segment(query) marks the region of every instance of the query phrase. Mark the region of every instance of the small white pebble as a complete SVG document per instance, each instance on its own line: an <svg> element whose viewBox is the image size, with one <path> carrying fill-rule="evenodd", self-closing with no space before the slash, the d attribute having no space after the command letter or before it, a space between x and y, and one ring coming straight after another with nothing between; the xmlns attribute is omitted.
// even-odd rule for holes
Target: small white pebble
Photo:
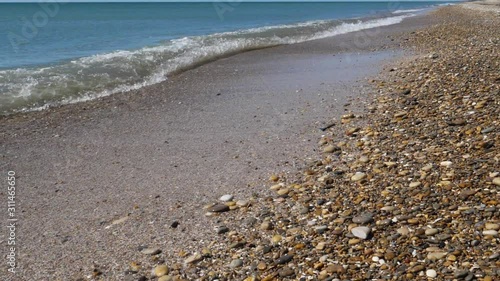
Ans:
<svg viewBox="0 0 500 281"><path fill-rule="evenodd" d="M230 201L234 198L233 195L227 194L222 196L218 199L221 201L225 202Z"/></svg>
<svg viewBox="0 0 500 281"><path fill-rule="evenodd" d="M450 161L444 161L440 163L440 165L446 167L450 167L452 164L452 162Z"/></svg>
<svg viewBox="0 0 500 281"><path fill-rule="evenodd" d="M431 278L435 278L437 276L437 272L434 269L430 269L426 271L426 276Z"/></svg>

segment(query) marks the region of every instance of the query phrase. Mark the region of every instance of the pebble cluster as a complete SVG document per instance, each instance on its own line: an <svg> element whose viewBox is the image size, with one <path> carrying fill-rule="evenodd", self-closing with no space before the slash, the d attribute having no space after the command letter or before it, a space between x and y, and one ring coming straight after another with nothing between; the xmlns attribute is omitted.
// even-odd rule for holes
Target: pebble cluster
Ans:
<svg viewBox="0 0 500 281"><path fill-rule="evenodd" d="M230 195L222 195L217 202L207 205L203 212L215 221L214 237L208 237L198 250L168 253L168 249L139 248L141 259L126 265L125 280L360 280L500 280L500 76L499 39L496 27L500 26L500 18L493 14L472 12L459 7L446 7L432 14L442 23L411 34L402 35L404 44L416 51L416 55L391 68L383 77L372 81L378 91L364 115L349 113L344 115L333 129L326 131L319 143L321 156L297 176L278 174L270 176L269 187L274 195L263 198L238 199Z"/></svg>

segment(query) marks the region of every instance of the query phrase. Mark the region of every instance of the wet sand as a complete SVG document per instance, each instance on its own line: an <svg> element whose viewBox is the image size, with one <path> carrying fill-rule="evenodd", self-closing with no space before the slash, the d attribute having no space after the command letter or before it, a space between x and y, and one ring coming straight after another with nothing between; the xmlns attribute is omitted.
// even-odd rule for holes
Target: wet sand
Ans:
<svg viewBox="0 0 500 281"><path fill-rule="evenodd" d="M347 34L315 41L248 52L219 60L179 74L160 84L82 104L70 105L41 112L13 116L0 120L1 132L2 174L14 169L17 176L19 271L13 280L73 280L90 276L96 266L106 272L104 280L123 280L124 261L136 259L138 247L147 246L162 248L166 256L174 256L182 249L189 249L214 236L214 221L205 217L203 206L228 193L241 198L268 195L267 179L273 172L292 173L305 166L309 158L317 156L317 141L324 133L317 129L337 119L347 110L359 112L373 91L365 80L383 70L381 65L402 55L398 40L392 35L417 29L430 23L424 16L405 20L402 24ZM2 232L0 240L5 247L7 232ZM115 220L126 217L128 221L114 224ZM170 227L174 221L180 222L177 228ZM0 190L0 195L6 198L6 190Z"/></svg>

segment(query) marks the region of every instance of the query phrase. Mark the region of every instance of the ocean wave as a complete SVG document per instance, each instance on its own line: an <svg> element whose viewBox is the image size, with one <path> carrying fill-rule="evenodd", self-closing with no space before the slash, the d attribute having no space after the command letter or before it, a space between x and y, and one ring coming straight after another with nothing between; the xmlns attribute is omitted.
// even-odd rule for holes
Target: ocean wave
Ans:
<svg viewBox="0 0 500 281"><path fill-rule="evenodd" d="M7 70L0 70L0 114L7 115L12 113L45 109L49 107L86 101L120 92L126 92L167 80L168 75L229 55L249 50L308 41L371 28L396 24L413 14L405 14L385 18L344 21L333 20L329 21L324 20L285 25L260 27L244 30L200 36L187 37L166 41L159 45L133 50L123 50L81 58L51 66L40 68L23 68Z"/></svg>
<svg viewBox="0 0 500 281"><path fill-rule="evenodd" d="M427 9L407 9L405 10L396 10L391 13L396 14L411 13L422 12L420 11L424 11Z"/></svg>

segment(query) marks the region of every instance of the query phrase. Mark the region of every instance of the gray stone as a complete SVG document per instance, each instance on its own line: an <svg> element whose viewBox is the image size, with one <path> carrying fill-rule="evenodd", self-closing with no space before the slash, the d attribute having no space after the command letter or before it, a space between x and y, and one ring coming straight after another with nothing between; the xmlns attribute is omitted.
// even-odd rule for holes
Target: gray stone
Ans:
<svg viewBox="0 0 500 281"><path fill-rule="evenodd" d="M353 227L355 228L351 229L351 233L358 238L363 239L363 240L368 238L371 232L371 230L369 227L361 226L359 227Z"/></svg>
<svg viewBox="0 0 500 281"><path fill-rule="evenodd" d="M221 201L226 202L231 201L234 197L233 195L227 194L222 196L218 199Z"/></svg>
<svg viewBox="0 0 500 281"><path fill-rule="evenodd" d="M239 267L243 265L243 261L240 259L235 259L233 260L232 260L229 266L232 268L234 268Z"/></svg>
<svg viewBox="0 0 500 281"><path fill-rule="evenodd" d="M361 224L365 224L373 221L373 214L367 213L363 213L365 214L362 214L353 218L352 221L355 223Z"/></svg>
<svg viewBox="0 0 500 281"><path fill-rule="evenodd" d="M229 211L230 210L229 206L228 206L224 204L217 204L209 208L208 209L209 212L214 212L216 213Z"/></svg>

